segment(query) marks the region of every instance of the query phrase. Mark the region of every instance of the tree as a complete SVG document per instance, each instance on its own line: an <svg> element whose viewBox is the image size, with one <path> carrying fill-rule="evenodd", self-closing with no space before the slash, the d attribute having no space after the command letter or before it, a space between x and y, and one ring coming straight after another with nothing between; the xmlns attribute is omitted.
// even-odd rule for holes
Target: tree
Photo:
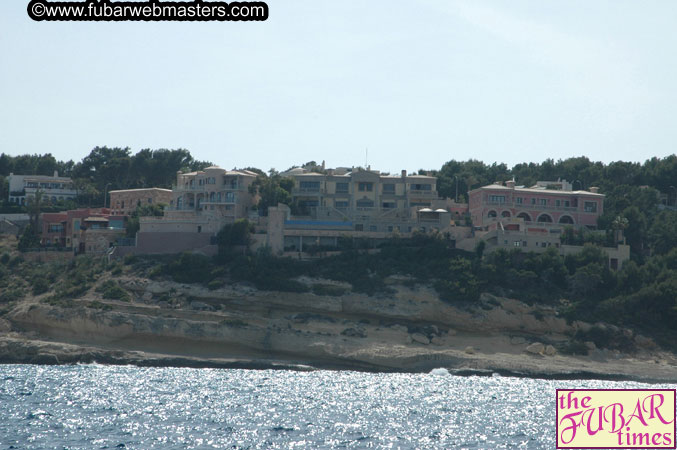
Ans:
<svg viewBox="0 0 677 450"><path fill-rule="evenodd" d="M266 216L269 206L277 206L278 202L288 205L292 205L292 198L291 194L294 184L293 178L281 177L276 171L271 170L269 175L259 175L256 179L250 186L250 193L259 195L259 200L257 206L260 214Z"/></svg>
<svg viewBox="0 0 677 450"><path fill-rule="evenodd" d="M672 249L677 248L677 211L669 211L665 210L658 214L648 232L648 237L653 254L666 254Z"/></svg>

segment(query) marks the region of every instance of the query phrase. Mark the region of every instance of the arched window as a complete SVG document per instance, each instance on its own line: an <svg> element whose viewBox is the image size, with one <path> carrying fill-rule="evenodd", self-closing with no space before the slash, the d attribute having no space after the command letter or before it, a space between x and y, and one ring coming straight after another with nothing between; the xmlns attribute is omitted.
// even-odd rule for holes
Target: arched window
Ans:
<svg viewBox="0 0 677 450"><path fill-rule="evenodd" d="M559 218L559 223L564 224L574 224L574 221L572 217L568 215L564 215Z"/></svg>
<svg viewBox="0 0 677 450"><path fill-rule="evenodd" d="M490 210L487 215L490 218L496 218L497 216L497 212L493 210Z"/></svg>
<svg viewBox="0 0 677 450"><path fill-rule="evenodd" d="M553 221L551 217L547 214L542 214L537 218L537 222L548 223L552 223Z"/></svg>
<svg viewBox="0 0 677 450"><path fill-rule="evenodd" d="M510 218L511 216L511 215L510 211L502 211L501 216L504 218Z"/></svg>
<svg viewBox="0 0 677 450"><path fill-rule="evenodd" d="M531 218L528 213L522 212L517 215L517 218L521 218L522 219L525 221L530 222L531 220Z"/></svg>

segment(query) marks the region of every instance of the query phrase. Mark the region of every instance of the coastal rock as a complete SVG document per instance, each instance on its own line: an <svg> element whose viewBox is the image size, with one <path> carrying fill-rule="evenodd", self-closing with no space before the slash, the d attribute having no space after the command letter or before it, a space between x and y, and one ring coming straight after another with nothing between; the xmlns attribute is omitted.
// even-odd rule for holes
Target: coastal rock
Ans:
<svg viewBox="0 0 677 450"><path fill-rule="evenodd" d="M543 354L545 350L545 345L539 342L534 342L526 347L525 350L527 353L534 354Z"/></svg>
<svg viewBox="0 0 677 450"><path fill-rule="evenodd" d="M467 346L464 351L465 351L466 354L475 354L476 351L475 350L472 346Z"/></svg>
<svg viewBox="0 0 677 450"><path fill-rule="evenodd" d="M545 351L545 355L550 356L554 356L557 352L557 350L551 345L547 345L545 348L544 353Z"/></svg>
<svg viewBox="0 0 677 450"><path fill-rule="evenodd" d="M639 334L635 336L635 342L639 347L647 349L652 349L656 347L655 343L652 339L645 336Z"/></svg>
<svg viewBox="0 0 677 450"><path fill-rule="evenodd" d="M402 325L396 324L389 326L393 331L403 332L401 333L407 333L408 331L407 327Z"/></svg>
<svg viewBox="0 0 677 450"><path fill-rule="evenodd" d="M190 303L190 305L191 309L195 310L204 311L213 311L214 309L213 307L205 303L197 301L194 301Z"/></svg>
<svg viewBox="0 0 677 450"><path fill-rule="evenodd" d="M365 330L360 328L347 328L341 332L341 335L351 337L367 338L367 334Z"/></svg>
<svg viewBox="0 0 677 450"><path fill-rule="evenodd" d="M526 339L524 337L518 336L512 336L510 340L511 344L516 345L522 345L526 343Z"/></svg>
<svg viewBox="0 0 677 450"><path fill-rule="evenodd" d="M447 333L449 336L453 336L457 335L457 331L454 329L449 329L447 332Z"/></svg>
<svg viewBox="0 0 677 450"><path fill-rule="evenodd" d="M420 333L415 333L411 335L412 342L414 342L426 345L430 344L430 339L426 336Z"/></svg>
<svg viewBox="0 0 677 450"><path fill-rule="evenodd" d="M11 324L7 321L3 319L0 319L0 333L5 333L11 331Z"/></svg>
<svg viewBox="0 0 677 450"><path fill-rule="evenodd" d="M590 351L598 350L597 349L597 347L594 342L590 341L585 341L584 344L588 349Z"/></svg>
<svg viewBox="0 0 677 450"><path fill-rule="evenodd" d="M590 331L592 327L592 325L588 323L580 321L574 321L572 325L575 330L578 330L585 333L586 332Z"/></svg>
<svg viewBox="0 0 677 450"><path fill-rule="evenodd" d="M431 341L432 344L440 346L445 345L445 342L443 338L436 336L432 338Z"/></svg>

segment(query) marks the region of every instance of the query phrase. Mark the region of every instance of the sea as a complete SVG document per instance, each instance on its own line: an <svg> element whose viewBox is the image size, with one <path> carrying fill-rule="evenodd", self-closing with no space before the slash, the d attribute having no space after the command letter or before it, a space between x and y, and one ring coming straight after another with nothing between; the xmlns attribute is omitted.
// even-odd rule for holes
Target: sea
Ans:
<svg viewBox="0 0 677 450"><path fill-rule="evenodd" d="M369 373L350 371L235 370L225 369L151 368L90 364L64 366L0 365L0 449L209 449L386 448L555 449L555 390L571 388L653 388L674 386L591 380L551 380L495 376L455 376L440 368L428 373Z"/></svg>

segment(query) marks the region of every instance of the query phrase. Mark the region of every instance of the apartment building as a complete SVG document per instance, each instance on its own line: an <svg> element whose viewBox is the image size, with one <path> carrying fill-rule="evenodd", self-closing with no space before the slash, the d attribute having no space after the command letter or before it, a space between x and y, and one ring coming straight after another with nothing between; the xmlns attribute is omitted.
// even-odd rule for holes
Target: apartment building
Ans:
<svg viewBox="0 0 677 450"><path fill-rule="evenodd" d="M107 208L95 209L86 208L55 213L43 213L40 217L40 241L42 246L71 248L77 253L104 253L116 240L124 235L126 216L114 214Z"/></svg>
<svg viewBox="0 0 677 450"><path fill-rule="evenodd" d="M33 175L16 175L12 173L8 176L9 188L9 202L22 205L25 205L29 198L34 197L39 190L42 194L42 201L48 203L55 203L66 200L73 199L77 196L77 192L74 186L72 179L68 177L59 177L56 170L53 176Z"/></svg>
<svg viewBox="0 0 677 450"><path fill-rule="evenodd" d="M136 245L138 253L170 253L205 248L210 246L211 239L225 224L233 222L239 218L248 218L257 197L249 192L250 185L256 180L257 173L244 170L226 170L216 166L212 166L200 171L185 173L178 172L176 182L171 191L171 197L162 217L141 217Z"/></svg>
<svg viewBox="0 0 677 450"><path fill-rule="evenodd" d="M296 181L292 193L293 200L299 207L301 211L310 214L318 208L336 212L342 215L350 217L357 215L377 216L405 210L411 207L431 208L433 200L438 199L435 177L423 175L408 175L404 169L400 175L381 174L379 171L365 170L358 168L354 170L353 169L329 169L324 173L310 172L304 169L294 169L280 175L292 177Z"/></svg>
<svg viewBox="0 0 677 450"><path fill-rule="evenodd" d="M599 193L597 188L592 188L588 191L581 190L573 191L570 184L565 181L540 181L532 187L516 186L514 181L508 181L503 185L497 183L469 191L469 210L474 226L485 228L492 223L505 219L516 218L521 219L527 223L542 223L565 224L588 227L593 229L597 227L597 219L603 212L603 205L604 195Z"/></svg>
<svg viewBox="0 0 677 450"><path fill-rule="evenodd" d="M603 212L603 204L604 196L594 187L587 191L582 190L574 191L570 182L561 181L540 181L532 187L515 186L515 181L507 181L505 185L497 183L469 191L469 210L475 230L474 237L459 243L460 248L471 250L480 240L486 242L486 252L495 251L499 249L518 249L524 252L545 252L549 248L555 248L561 256L581 251L584 247L562 244L561 237L565 226L597 229L597 220ZM616 247L603 247L603 251L607 254L609 267L614 270L620 270L631 254L627 245L617 243Z"/></svg>
<svg viewBox="0 0 677 450"><path fill-rule="evenodd" d="M328 249L337 248L342 237L363 238L375 243L397 236L409 237L415 232L441 232L452 238L456 238L452 225L452 220L468 209L463 206L438 197L435 177L424 175L408 175L404 170L398 175L383 174L378 171L342 168L328 169L322 173L297 168L281 174L296 180L291 194L295 211L283 205L269 208L267 243L274 252L304 252L310 249Z"/></svg>
<svg viewBox="0 0 677 450"><path fill-rule="evenodd" d="M137 207L163 204L168 206L172 200L172 190L159 188L143 188L139 189L115 190L109 192L110 200L109 204L111 209L114 214L126 215L130 215L135 211Z"/></svg>

